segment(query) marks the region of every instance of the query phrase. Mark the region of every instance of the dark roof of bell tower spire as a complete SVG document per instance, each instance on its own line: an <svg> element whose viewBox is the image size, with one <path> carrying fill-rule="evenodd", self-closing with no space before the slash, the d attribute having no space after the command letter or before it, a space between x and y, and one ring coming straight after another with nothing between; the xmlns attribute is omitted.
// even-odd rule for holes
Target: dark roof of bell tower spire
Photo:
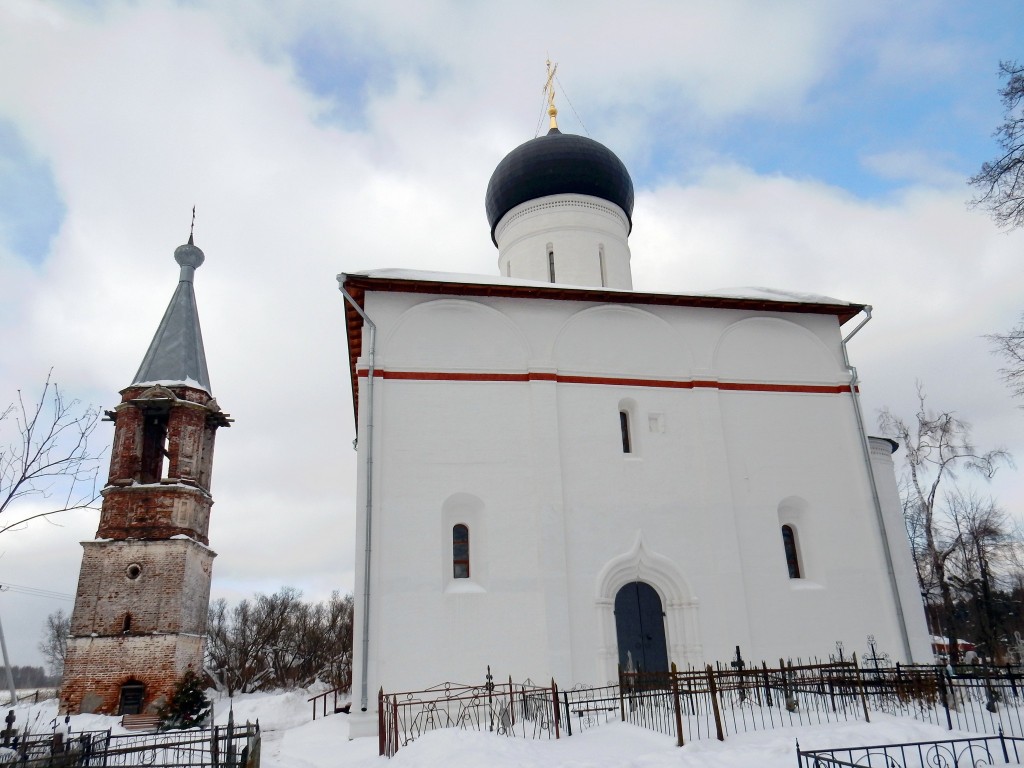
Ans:
<svg viewBox="0 0 1024 768"><path fill-rule="evenodd" d="M139 369L132 382L132 386L147 384L180 384L204 390L212 394L193 285L195 270L206 260L203 251L194 245L191 233L188 243L177 248L174 254L175 261L181 266L179 282Z"/></svg>

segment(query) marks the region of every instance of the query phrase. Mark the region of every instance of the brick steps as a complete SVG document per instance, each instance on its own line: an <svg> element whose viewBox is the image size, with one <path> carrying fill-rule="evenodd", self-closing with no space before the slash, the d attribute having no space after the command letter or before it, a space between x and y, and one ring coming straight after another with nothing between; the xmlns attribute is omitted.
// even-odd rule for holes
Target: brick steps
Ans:
<svg viewBox="0 0 1024 768"><path fill-rule="evenodd" d="M136 714L134 715L123 715L121 723L122 727L127 730L136 731L157 731L161 720L157 715Z"/></svg>

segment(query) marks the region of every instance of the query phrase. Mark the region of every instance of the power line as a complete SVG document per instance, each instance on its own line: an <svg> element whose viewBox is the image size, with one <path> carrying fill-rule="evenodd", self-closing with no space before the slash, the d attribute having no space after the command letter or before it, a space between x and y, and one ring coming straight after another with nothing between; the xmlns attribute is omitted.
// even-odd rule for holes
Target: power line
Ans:
<svg viewBox="0 0 1024 768"><path fill-rule="evenodd" d="M16 593L45 598L67 600L74 600L74 595L45 589L21 585L13 584L9 582L0 583L0 591L11 591Z"/></svg>

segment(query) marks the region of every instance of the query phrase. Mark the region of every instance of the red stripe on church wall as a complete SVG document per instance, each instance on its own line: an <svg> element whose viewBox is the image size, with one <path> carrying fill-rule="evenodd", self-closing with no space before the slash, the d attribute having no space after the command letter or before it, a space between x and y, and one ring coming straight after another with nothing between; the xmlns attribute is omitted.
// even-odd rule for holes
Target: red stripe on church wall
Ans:
<svg viewBox="0 0 1024 768"><path fill-rule="evenodd" d="M604 385L680 389L716 389L726 391L769 392L823 394L840 394L850 391L847 385L816 385L734 382L721 382L705 380L692 380L688 381L571 375L538 372L516 373L480 373L378 370L374 374L375 378L414 381L487 382L513 382L550 381L567 384ZM368 369L358 370L358 377L363 378L367 377Z"/></svg>

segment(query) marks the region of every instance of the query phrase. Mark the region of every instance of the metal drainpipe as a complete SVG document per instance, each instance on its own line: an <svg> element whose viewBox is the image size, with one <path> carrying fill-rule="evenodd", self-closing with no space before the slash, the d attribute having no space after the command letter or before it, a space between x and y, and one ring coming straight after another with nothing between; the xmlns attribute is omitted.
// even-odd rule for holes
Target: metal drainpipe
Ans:
<svg viewBox="0 0 1024 768"><path fill-rule="evenodd" d="M365 537L365 555L363 609L362 656L360 705L361 711L365 712L368 708L368 658L370 611L371 543L372 529L373 450L373 416L374 412L373 391L375 364L375 345L376 327L365 312L348 292L344 288L345 275L339 275L339 288L345 299L359 314L369 329L369 348L366 396L367 420L364 429L366 464Z"/></svg>
<svg viewBox="0 0 1024 768"><path fill-rule="evenodd" d="M841 344L845 366L850 373L850 390L855 413L855 418L861 440L861 444L868 475L872 498L883 546L888 577L893 594L905 657L912 664L913 659L906 621L895 573L890 546L880 499L878 493L875 476L871 459L870 446L864 425L857 387L859 383L857 370L850 362L846 343L872 319L872 307L868 305L864 307L865 317L848 335L841 340Z"/></svg>

